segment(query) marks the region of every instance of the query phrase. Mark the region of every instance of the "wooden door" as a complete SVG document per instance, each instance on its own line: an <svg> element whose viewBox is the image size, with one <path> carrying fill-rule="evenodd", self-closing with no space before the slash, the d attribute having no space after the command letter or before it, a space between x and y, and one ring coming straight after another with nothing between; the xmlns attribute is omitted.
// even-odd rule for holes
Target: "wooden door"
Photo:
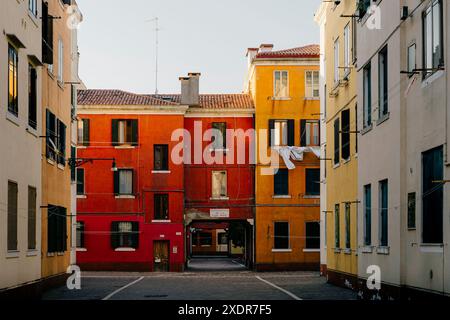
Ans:
<svg viewBox="0 0 450 320"><path fill-rule="evenodd" d="M156 272L169 272L170 270L169 252L170 246L170 242L168 241L154 241L154 266L153 270Z"/></svg>

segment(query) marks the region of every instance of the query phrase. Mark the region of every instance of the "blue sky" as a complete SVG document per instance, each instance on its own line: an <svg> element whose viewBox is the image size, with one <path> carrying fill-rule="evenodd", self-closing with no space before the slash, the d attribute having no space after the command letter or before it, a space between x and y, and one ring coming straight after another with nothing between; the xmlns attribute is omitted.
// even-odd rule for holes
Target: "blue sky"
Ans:
<svg viewBox="0 0 450 320"><path fill-rule="evenodd" d="M245 52L248 47L255 47L262 43L274 43L275 49L284 49L319 42L319 30L313 19L321 0L144 0L76 0L85 18L79 32L79 49L81 54L80 75L88 88L120 89L138 93L155 93L155 41L154 22L144 22L158 16L160 22L159 71L159 93L179 93L180 89L178 78L190 72L202 72L201 93L238 93L242 91L244 77L246 70Z"/></svg>

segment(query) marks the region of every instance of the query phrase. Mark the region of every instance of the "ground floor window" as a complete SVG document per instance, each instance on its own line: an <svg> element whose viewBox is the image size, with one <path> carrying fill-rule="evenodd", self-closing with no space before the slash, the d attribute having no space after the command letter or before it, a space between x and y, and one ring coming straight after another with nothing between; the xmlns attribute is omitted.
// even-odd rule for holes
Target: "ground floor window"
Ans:
<svg viewBox="0 0 450 320"><path fill-rule="evenodd" d="M63 252L67 251L67 208L51 205L49 205L48 210L48 231L47 229L48 237L48 253L56 253Z"/></svg>
<svg viewBox="0 0 450 320"><path fill-rule="evenodd" d="M139 222L113 222L111 230L111 237L112 245L113 249L124 248L132 248L137 249L139 245Z"/></svg>
<svg viewBox="0 0 450 320"><path fill-rule="evenodd" d="M320 249L320 223L318 222L306 222L306 249Z"/></svg>
<svg viewBox="0 0 450 320"><path fill-rule="evenodd" d="M85 248L85 236L84 238L85 230L85 223L80 221L78 221L76 227L76 247L79 248Z"/></svg>
<svg viewBox="0 0 450 320"><path fill-rule="evenodd" d="M274 225L274 249L281 250L290 248L289 243L289 222L275 222Z"/></svg>

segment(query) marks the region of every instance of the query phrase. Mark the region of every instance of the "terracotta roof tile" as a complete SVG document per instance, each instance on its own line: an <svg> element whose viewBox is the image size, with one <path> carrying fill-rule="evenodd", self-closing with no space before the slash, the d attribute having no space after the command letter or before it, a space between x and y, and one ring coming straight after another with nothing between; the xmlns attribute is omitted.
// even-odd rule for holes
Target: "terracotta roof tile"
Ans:
<svg viewBox="0 0 450 320"><path fill-rule="evenodd" d="M113 106L122 105L143 105L166 106L176 106L181 104L181 94L166 94L154 95L134 94L119 90L96 90L82 90L78 91L78 105L109 105ZM210 109L254 109L254 104L250 95L246 94L200 94L200 104L199 108Z"/></svg>
<svg viewBox="0 0 450 320"><path fill-rule="evenodd" d="M318 58L320 55L320 46L315 44L311 45L300 47L283 50L276 51L272 51L260 52L256 55L256 59L279 58Z"/></svg>

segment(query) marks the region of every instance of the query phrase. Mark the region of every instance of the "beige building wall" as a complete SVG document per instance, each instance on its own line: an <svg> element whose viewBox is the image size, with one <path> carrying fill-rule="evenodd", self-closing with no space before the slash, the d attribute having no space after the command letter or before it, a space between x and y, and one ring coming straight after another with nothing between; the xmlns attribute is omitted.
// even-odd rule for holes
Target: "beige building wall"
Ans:
<svg viewBox="0 0 450 320"><path fill-rule="evenodd" d="M40 168L41 141L39 137L42 127L40 95L41 81L41 70L37 66L37 131L28 126L28 65L31 59L36 63L41 59L41 21L28 11L28 1L2 1L0 13L0 30L4 30L0 37L0 95L1 99L0 108L0 184L0 290L34 282L41 277L41 262L40 251L41 247L40 228L41 167ZM19 110L17 118L8 111L8 44L12 44L18 51L18 104ZM8 251L7 245L8 215L8 181L12 181L18 184L18 198L17 235L18 244L17 251ZM35 187L37 191L36 216L36 247L33 251L28 249L28 186ZM38 1L38 12L40 12L40 1Z"/></svg>

